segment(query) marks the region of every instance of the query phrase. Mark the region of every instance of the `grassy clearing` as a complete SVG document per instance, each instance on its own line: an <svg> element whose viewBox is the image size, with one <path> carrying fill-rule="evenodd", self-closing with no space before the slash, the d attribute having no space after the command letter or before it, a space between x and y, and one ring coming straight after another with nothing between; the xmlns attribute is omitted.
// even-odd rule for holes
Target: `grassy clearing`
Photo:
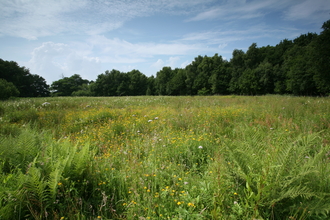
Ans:
<svg viewBox="0 0 330 220"><path fill-rule="evenodd" d="M330 131L330 100L326 98L314 98L281 96L242 97L238 96L215 97L122 97L100 98L39 98L0 102L0 167L2 171L0 178L0 219L329 219L330 194Z"/></svg>

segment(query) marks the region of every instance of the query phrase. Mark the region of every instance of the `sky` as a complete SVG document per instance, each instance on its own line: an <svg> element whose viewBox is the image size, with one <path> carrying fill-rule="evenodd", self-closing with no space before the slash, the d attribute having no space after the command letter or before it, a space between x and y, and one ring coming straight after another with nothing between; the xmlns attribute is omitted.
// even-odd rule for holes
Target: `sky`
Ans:
<svg viewBox="0 0 330 220"><path fill-rule="evenodd" d="M0 0L0 58L4 60L13 61L29 69L31 74L36 74L44 78L48 84L65 77L69 77L78 73L83 79L96 80L98 76L108 70L116 69L122 72L128 72L134 69L138 70L147 76L154 75L165 66L173 68L183 68L192 62L197 55L206 56L212 56L217 53L229 61L235 48L246 51L253 42L259 47L270 45L274 46L284 39L292 40L301 35L310 32L319 34L323 23L330 19L330 0L324 0Z"/></svg>

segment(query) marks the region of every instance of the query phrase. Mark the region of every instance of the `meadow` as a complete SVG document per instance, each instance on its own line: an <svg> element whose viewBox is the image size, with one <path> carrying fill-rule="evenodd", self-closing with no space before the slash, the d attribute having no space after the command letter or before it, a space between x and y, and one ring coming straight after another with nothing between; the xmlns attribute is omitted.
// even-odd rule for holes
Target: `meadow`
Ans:
<svg viewBox="0 0 330 220"><path fill-rule="evenodd" d="M131 97L77 97L25 98L0 102L0 219L135 219L139 220L154 219L190 220L199 219L267 219L271 220L296 219L330 219L330 98L281 96L222 96L168 97L157 96Z"/></svg>

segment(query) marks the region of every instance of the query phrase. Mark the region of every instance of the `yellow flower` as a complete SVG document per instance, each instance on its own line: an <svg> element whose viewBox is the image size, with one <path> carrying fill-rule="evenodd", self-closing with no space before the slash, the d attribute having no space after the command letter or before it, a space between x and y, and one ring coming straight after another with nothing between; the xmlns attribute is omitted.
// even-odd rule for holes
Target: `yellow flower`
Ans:
<svg viewBox="0 0 330 220"><path fill-rule="evenodd" d="M65 217L61 217L60 220L63 220L64 218Z"/></svg>
<svg viewBox="0 0 330 220"><path fill-rule="evenodd" d="M99 219L103 218L101 216L97 216L98 220Z"/></svg>
<svg viewBox="0 0 330 220"><path fill-rule="evenodd" d="M195 206L194 203L188 203L188 206L194 207Z"/></svg>
<svg viewBox="0 0 330 220"><path fill-rule="evenodd" d="M56 185L61 186L63 184L60 182Z"/></svg>
<svg viewBox="0 0 330 220"><path fill-rule="evenodd" d="M177 202L177 205L181 205L182 204L179 200L179 202Z"/></svg>
<svg viewBox="0 0 330 220"><path fill-rule="evenodd" d="M238 195L235 191L234 195Z"/></svg>

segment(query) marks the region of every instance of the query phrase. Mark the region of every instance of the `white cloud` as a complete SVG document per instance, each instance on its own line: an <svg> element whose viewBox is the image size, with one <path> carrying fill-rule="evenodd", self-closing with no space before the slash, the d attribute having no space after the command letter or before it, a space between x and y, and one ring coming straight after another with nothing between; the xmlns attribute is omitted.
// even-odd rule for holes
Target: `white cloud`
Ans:
<svg viewBox="0 0 330 220"><path fill-rule="evenodd" d="M162 59L158 59L156 62L151 65L151 67L153 67L157 69L157 70L161 69L164 65L164 61Z"/></svg>
<svg viewBox="0 0 330 220"><path fill-rule="evenodd" d="M253 0L249 1L241 0L234 0L230 1L221 1L209 8L207 8L203 11L192 17L186 20L188 22L195 21L210 20L219 19L223 20L230 21L238 19L248 19L262 17L266 14L271 10L281 10L285 9L290 6L296 2L295 0ZM323 0L321 1L327 1Z"/></svg>
<svg viewBox="0 0 330 220"><path fill-rule="evenodd" d="M101 34L121 27L125 22L137 17L143 17L150 16L156 13L184 14L197 5L201 4L205 4L205 0L196 0L192 1L186 0L182 1L172 0L163 1L143 0L138 1L132 0L96 0L92 1L88 0L49 0L45 1L39 0L32 1L10 0L2 0L0 3L0 20L1 26L0 35L5 35L21 37L27 39L34 40L40 37L55 35L59 33L90 34L89 35Z"/></svg>
<svg viewBox="0 0 330 220"><path fill-rule="evenodd" d="M190 64L191 64L192 61L190 61L186 60L185 62L181 63L180 67L183 68L184 68Z"/></svg>
<svg viewBox="0 0 330 220"><path fill-rule="evenodd" d="M122 57L120 56L129 57L149 58L158 55L183 55L198 51L204 47L199 44L186 44L178 42L160 43L147 42L147 43L141 42L143 43L133 43L120 39L116 38L110 39L103 36L94 36L87 42L90 44L97 50L99 50L104 54L113 54L112 57Z"/></svg>
<svg viewBox="0 0 330 220"><path fill-rule="evenodd" d="M48 83L60 79L62 75L68 77L74 74L78 74L87 79L93 79L97 77L90 77L99 73L101 65L100 60L96 57L91 57L83 56L78 53L67 44L56 43L50 42L46 42L39 47L35 48L32 53L32 57L27 64L31 72L31 73L39 75L44 77Z"/></svg>
<svg viewBox="0 0 330 220"><path fill-rule="evenodd" d="M224 44L220 44L218 47L220 50L225 49L223 48L227 47L228 44L226 43L222 43Z"/></svg>
<svg viewBox="0 0 330 220"><path fill-rule="evenodd" d="M289 20L301 20L299 19L306 20L312 22L318 22L318 20L322 20L324 21L330 18L329 17L330 4L329 0L304 0L306 1L302 1L298 4L294 5L287 10L285 12L285 17Z"/></svg>
<svg viewBox="0 0 330 220"><path fill-rule="evenodd" d="M171 68L175 68L177 66L177 62L180 60L180 57L170 57L167 62L167 65L171 67Z"/></svg>
<svg viewBox="0 0 330 220"><path fill-rule="evenodd" d="M150 66L156 69L157 70L159 70L166 66L171 68L174 69L180 66L177 64L180 59L180 57L169 57L165 62L161 59L159 59L154 63Z"/></svg>

